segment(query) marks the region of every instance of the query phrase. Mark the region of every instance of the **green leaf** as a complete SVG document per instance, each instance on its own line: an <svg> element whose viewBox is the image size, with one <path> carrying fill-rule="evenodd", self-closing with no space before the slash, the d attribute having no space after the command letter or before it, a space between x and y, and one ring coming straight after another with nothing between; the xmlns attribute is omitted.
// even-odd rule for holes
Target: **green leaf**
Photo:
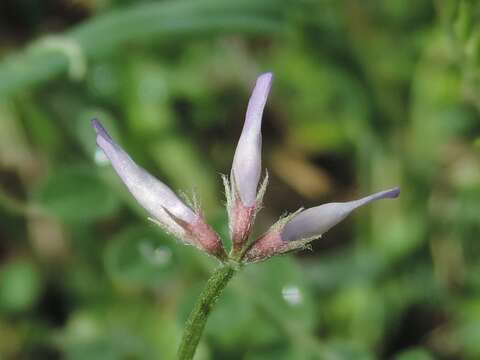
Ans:
<svg viewBox="0 0 480 360"><path fill-rule="evenodd" d="M83 167L62 169L53 173L35 192L35 199L45 208L63 220L69 222L86 222L108 217L115 213L118 209L120 204L119 198L114 193L97 174L95 168Z"/></svg>
<svg viewBox="0 0 480 360"><path fill-rule="evenodd" d="M399 355L395 357L395 360L432 360L433 358L427 351L421 348L413 348L415 349L410 349L403 352Z"/></svg>
<svg viewBox="0 0 480 360"><path fill-rule="evenodd" d="M0 309L9 312L15 312L27 310L35 304L41 292L42 285L40 276L37 269L33 263L27 260L15 260L5 265L0 271Z"/></svg>
<svg viewBox="0 0 480 360"><path fill-rule="evenodd" d="M68 359L77 360L98 360L133 359L147 359L162 358L161 353L155 347L153 342L149 342L146 337L151 328L150 321L155 320L155 314L150 311L147 305L134 302L127 305L110 304L108 311L97 311L87 310L72 314L63 333L59 337L59 344L66 354ZM145 321L138 321L139 317Z"/></svg>
<svg viewBox="0 0 480 360"><path fill-rule="evenodd" d="M260 348L269 347L277 347L279 343L299 347L303 346L302 339L310 337L310 332L315 321L312 299L301 270L290 257L286 257L274 258L261 264L250 266L235 276L220 299L209 320L206 332L212 338L212 342L221 349L235 354ZM313 350L317 344L312 344Z"/></svg>
<svg viewBox="0 0 480 360"><path fill-rule="evenodd" d="M45 82L68 71L72 78L81 78L86 63L117 51L127 44L153 41L159 38L172 38L176 41L189 35L205 35L216 36L220 32L273 34L283 30L284 19L279 10L279 2L275 0L262 2L247 0L227 2L221 0L209 1L168 1L145 3L95 16L61 35L39 40L18 54L9 56L0 62L0 97L9 96L29 87Z"/></svg>
<svg viewBox="0 0 480 360"><path fill-rule="evenodd" d="M171 277L171 273L175 263L175 256L170 246L171 242L165 234L160 229L143 227L135 227L127 230L112 239L105 250L104 259L105 266L108 274L115 280L126 285L136 285L152 287L157 287L167 279Z"/></svg>
<svg viewBox="0 0 480 360"><path fill-rule="evenodd" d="M325 352L328 356L325 357L328 359L337 359L341 360L345 359L366 360L373 360L375 357L366 350L360 345L356 343L340 340L335 340L325 344Z"/></svg>

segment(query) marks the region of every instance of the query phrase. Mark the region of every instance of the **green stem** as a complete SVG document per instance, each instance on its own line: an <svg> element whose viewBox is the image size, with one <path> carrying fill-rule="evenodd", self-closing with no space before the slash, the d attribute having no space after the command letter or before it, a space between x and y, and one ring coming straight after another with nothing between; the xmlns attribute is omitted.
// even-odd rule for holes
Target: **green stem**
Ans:
<svg viewBox="0 0 480 360"><path fill-rule="evenodd" d="M192 360L194 355L209 315L213 307L236 270L231 265L224 265L216 270L210 278L201 294L199 299L192 310L186 323L183 335L178 351L178 360Z"/></svg>

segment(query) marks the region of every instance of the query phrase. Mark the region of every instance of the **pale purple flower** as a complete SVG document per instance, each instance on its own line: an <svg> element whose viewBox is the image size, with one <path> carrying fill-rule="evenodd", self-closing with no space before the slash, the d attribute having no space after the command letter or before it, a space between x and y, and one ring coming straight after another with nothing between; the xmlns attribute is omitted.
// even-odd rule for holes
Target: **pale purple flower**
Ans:
<svg viewBox="0 0 480 360"><path fill-rule="evenodd" d="M261 174L261 156L262 140L261 129L263 113L272 83L273 77L272 73L266 73L259 76L257 80L248 104L244 125L234 156L231 173L232 181L244 206L249 207L254 206L257 198L257 190Z"/></svg>
<svg viewBox="0 0 480 360"><path fill-rule="evenodd" d="M110 161L114 169L135 198L153 217L156 222L168 231L189 244L195 245L214 255L223 257L221 243L217 234L207 225L198 209L193 210L188 206L167 186L135 163L131 158L110 136L98 120L94 119L92 123L97 135L96 141Z"/></svg>
<svg viewBox="0 0 480 360"><path fill-rule="evenodd" d="M262 198L265 191L267 176L259 192L258 190L262 169L261 161L262 141L261 129L263 112L265 107L272 83L273 77L273 73L265 73L258 77L248 104L244 125L234 156L231 172L230 181L230 185L226 180L227 195L230 229L235 254L241 251L243 246L250 234L255 217L262 205Z"/></svg>
<svg viewBox="0 0 480 360"><path fill-rule="evenodd" d="M359 207L376 200L388 198L397 198L401 190L397 187L392 189L373 194L360 199L348 202L344 202L328 203L301 211L288 222L285 225L281 232L281 237L283 241L293 241L318 237L326 232L345 218L353 211Z"/></svg>
<svg viewBox="0 0 480 360"><path fill-rule="evenodd" d="M263 195L266 190L268 175L259 188L262 170L261 155L262 137L261 133L262 117L274 76L270 73L265 73L258 77L248 104L243 129L235 151L230 178L224 177L231 238L233 245L231 254L227 256L219 237L205 221L199 206L189 207L166 185L155 178L134 162L130 157L109 135L99 121L93 119L92 123L97 135L97 144L110 160L113 167L134 197L152 216L155 222L186 243L194 245L223 261L232 260L246 263L260 261L275 255L302 248L311 241L319 237L345 218L354 210L375 200L398 197L400 190L396 188L376 193L358 200L340 203L330 203L307 209L298 211L281 219L265 234L255 241L248 241L257 214L262 206Z"/></svg>
<svg viewBox="0 0 480 360"><path fill-rule="evenodd" d="M373 201L388 198L395 198L399 196L400 192L400 188L397 187L373 194L354 201L329 203L297 212L281 220L273 226L267 233L257 240L246 255L247 261L257 261L262 260L276 254L282 253L301 248L313 240L320 237L334 226L346 218L352 212L358 208Z"/></svg>

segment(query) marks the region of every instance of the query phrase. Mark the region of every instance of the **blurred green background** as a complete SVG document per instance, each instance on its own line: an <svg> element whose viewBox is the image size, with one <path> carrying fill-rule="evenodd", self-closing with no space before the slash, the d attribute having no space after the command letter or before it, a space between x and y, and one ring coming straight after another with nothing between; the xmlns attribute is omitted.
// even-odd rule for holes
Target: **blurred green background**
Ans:
<svg viewBox="0 0 480 360"><path fill-rule="evenodd" d="M210 319L197 359L480 359L480 4L476 1L435 0L264 0L135 1L131 0L1 0L0 9L0 359L173 359L187 314L216 263L194 249L180 245L147 220L147 213L138 207L95 146L89 119L97 116L139 163L177 190L198 193L213 226L226 237L227 227L220 173L228 173L250 93L257 74L272 70L276 77L264 119L264 163L272 178L255 231L261 233L284 212L333 200L348 200L396 185L403 187L399 200L379 202L361 210L312 245L314 249L248 267L231 282Z"/></svg>

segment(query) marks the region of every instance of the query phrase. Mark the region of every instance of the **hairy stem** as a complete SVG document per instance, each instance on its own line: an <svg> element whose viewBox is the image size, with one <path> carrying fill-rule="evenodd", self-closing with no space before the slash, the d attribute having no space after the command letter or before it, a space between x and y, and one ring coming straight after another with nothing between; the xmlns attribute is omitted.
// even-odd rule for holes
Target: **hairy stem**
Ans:
<svg viewBox="0 0 480 360"><path fill-rule="evenodd" d="M184 331L178 351L178 360L192 360L194 355L209 315L213 307L236 270L231 265L224 265L216 270L212 275L208 281L198 300L190 314L185 325Z"/></svg>

